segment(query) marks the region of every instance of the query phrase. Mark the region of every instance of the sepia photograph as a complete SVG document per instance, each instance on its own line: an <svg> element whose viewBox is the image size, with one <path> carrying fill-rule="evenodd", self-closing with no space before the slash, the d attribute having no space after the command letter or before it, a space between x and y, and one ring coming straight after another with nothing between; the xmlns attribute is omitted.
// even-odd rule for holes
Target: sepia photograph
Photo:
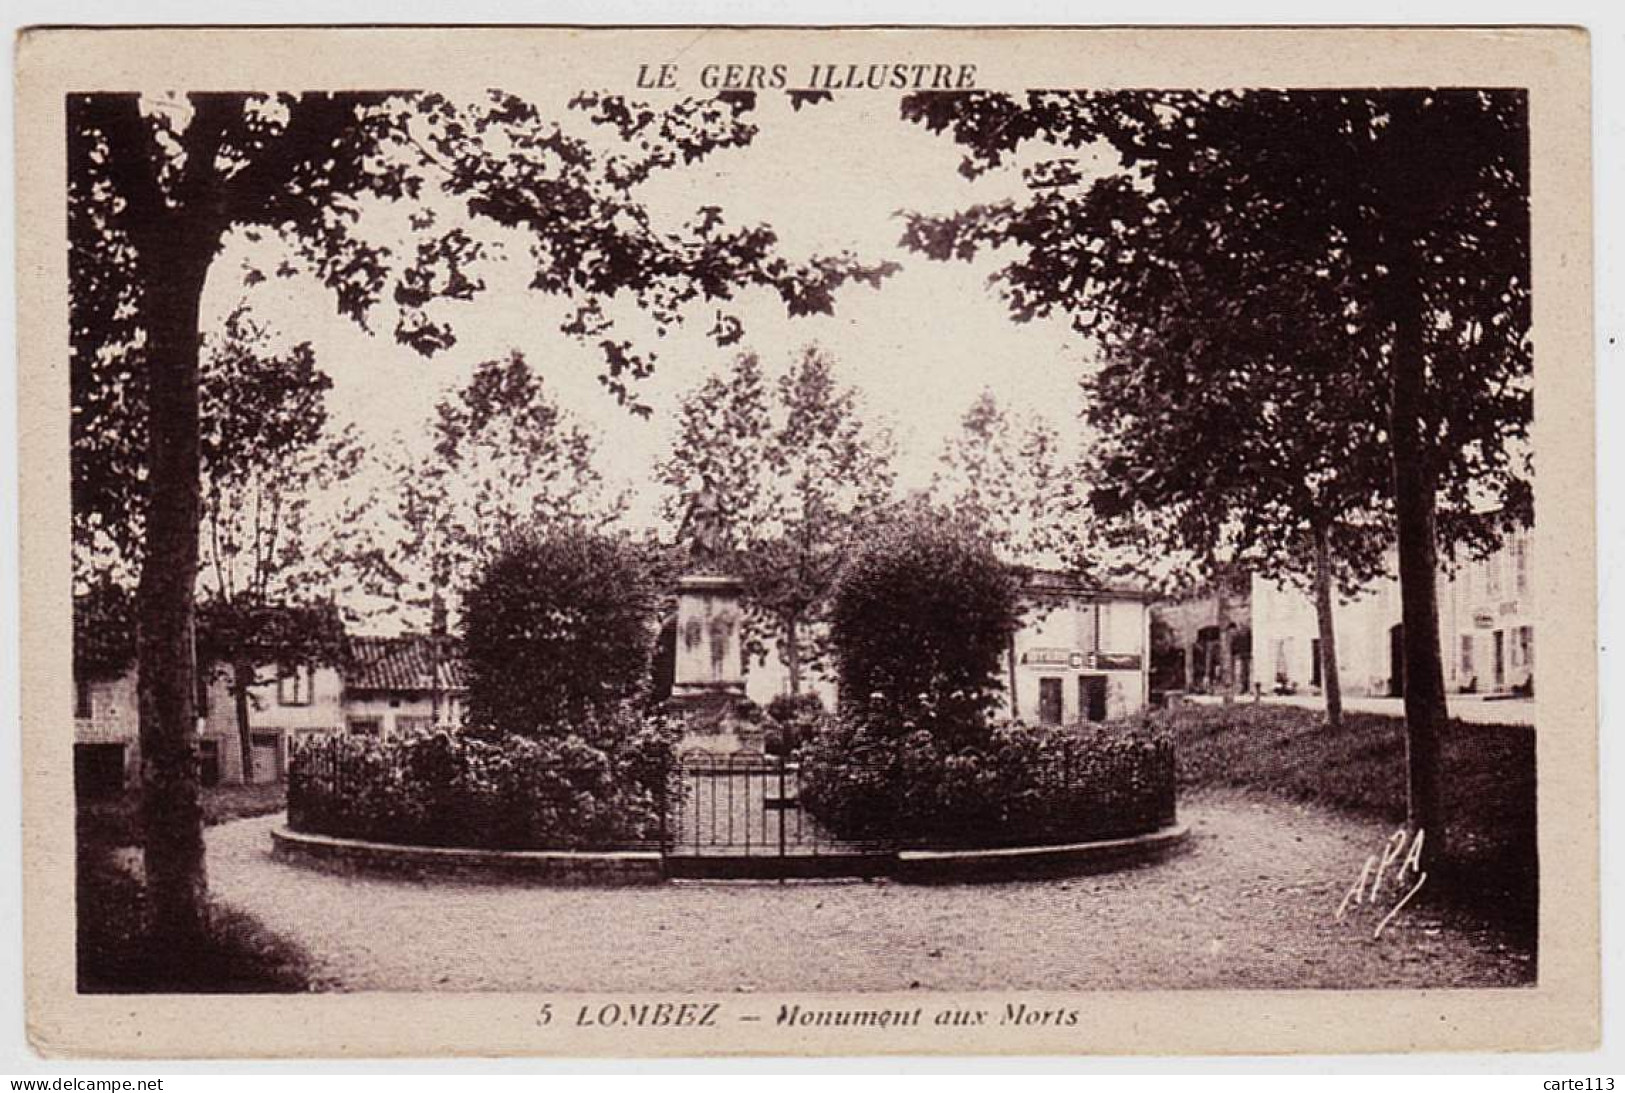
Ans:
<svg viewBox="0 0 1625 1093"><path fill-rule="evenodd" d="M43 31L21 45L24 189L53 278L22 368L50 415L25 501L24 590L48 624L25 705L31 819L48 810L71 900L58 907L65 1007L156 996L222 1008L411 996L423 1008L521 997L537 1054L569 1049L546 1034L774 1030L762 1050L1012 1049L1027 1034L1056 1051L1098 1020L1099 991L1220 1013L1249 992L1274 1008L1420 998L1423 1013L1484 1000L1496 1025L1547 1004L1595 1022L1595 803L1547 810L1556 768L1595 794L1594 634L1589 481L1551 473L1589 458L1589 311L1570 309L1577 355L1552 356L1544 293L1589 295L1587 245L1558 278L1537 274L1552 205L1587 179L1535 155L1552 130L1584 136L1586 91L1541 99L1528 76L1476 60L1427 78L1290 78L1292 44L1245 64L1246 31L1226 39L1231 64L1092 78L1058 32L526 32L533 56L575 55L542 78L493 46L403 80L411 50L337 78L333 54L403 42L382 32L150 32L181 55L314 53L276 73L162 62L99 74L91 59L137 48L139 32ZM1330 31L1297 50L1309 65L1338 51Z"/></svg>

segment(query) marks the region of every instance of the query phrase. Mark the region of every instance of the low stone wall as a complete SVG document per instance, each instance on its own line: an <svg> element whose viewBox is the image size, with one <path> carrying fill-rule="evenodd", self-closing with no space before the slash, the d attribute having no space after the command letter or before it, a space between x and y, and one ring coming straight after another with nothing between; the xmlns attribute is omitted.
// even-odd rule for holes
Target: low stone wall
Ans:
<svg viewBox="0 0 1625 1093"><path fill-rule="evenodd" d="M1186 825L1174 824L1149 833L1124 838L1058 845L933 851L915 850L898 852L891 876L907 883L950 883L999 880L1038 876L1077 875L1107 871L1158 861L1185 846L1191 833Z"/></svg>
<svg viewBox="0 0 1625 1093"><path fill-rule="evenodd" d="M284 827L272 831L273 853L277 858L345 874L377 873L414 878L446 878L477 881L555 885L621 886L660 884L665 878L662 856L658 851L573 852L569 851L504 851L393 845L298 832Z"/></svg>
<svg viewBox="0 0 1625 1093"><path fill-rule="evenodd" d="M669 876L691 879L753 879L800 877L890 877L904 883L958 883L1093 873L1159 861L1187 844L1189 827L1176 824L1145 835L1064 845L932 851L923 850L825 855L708 855L663 857L658 851L565 852L561 851L502 851L402 846L295 832L283 827L272 832L273 852L276 858L344 874L380 874L417 879L451 879L483 882L605 887L662 884Z"/></svg>

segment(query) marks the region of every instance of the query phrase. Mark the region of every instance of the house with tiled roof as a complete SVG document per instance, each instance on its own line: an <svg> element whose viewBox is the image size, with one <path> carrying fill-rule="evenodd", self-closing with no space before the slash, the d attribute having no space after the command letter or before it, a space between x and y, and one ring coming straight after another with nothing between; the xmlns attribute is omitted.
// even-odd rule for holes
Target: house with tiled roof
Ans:
<svg viewBox="0 0 1625 1093"><path fill-rule="evenodd" d="M223 672L207 673L199 686L197 700L200 775L204 785L278 782L284 779L290 752L300 738L344 732L385 738L434 726L460 724L465 696L462 667L452 638L406 635L395 637L351 637L338 664L290 667L266 674L270 681L250 691L250 752L245 761L233 698ZM139 739L135 668L120 671L76 673L74 732L76 783L88 797L113 793L139 780Z"/></svg>
<svg viewBox="0 0 1625 1093"><path fill-rule="evenodd" d="M436 725L460 725L466 691L461 663L452 638L406 635L398 637L356 637L349 640L346 661L342 667L344 728L347 733L387 738L403 733L426 730Z"/></svg>

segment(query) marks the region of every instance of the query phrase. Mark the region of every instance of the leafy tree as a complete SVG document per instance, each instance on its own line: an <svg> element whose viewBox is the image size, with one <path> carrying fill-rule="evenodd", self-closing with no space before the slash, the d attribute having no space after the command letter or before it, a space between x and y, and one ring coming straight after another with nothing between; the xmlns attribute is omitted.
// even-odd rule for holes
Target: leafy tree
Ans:
<svg viewBox="0 0 1625 1093"><path fill-rule="evenodd" d="M989 540L974 527L939 511L920 507L876 531L842 571L835 593L830 622L843 710L870 733L900 737L920 729L955 745L980 743L1003 690L1001 666L1020 619L1019 585L1014 574L997 556Z"/></svg>
<svg viewBox="0 0 1625 1093"><path fill-rule="evenodd" d="M129 512L141 510L138 655L146 874L159 943L191 945L205 928L206 884L194 736L193 594L199 563L199 308L204 285L222 245L240 233L275 236L288 252L275 275L311 274L332 289L339 311L369 328L392 317L395 337L426 354L448 347L455 337L438 302L468 300L483 288L477 272L489 249L464 223L508 228L528 239L533 288L572 305L562 331L599 349L605 387L635 406L634 385L656 362L620 335L602 301L624 293L662 334L682 321L693 300L727 302L744 288L759 287L777 295L793 315L831 310L834 290L854 277L875 283L890 270L843 255L796 263L780 255L770 227L732 228L713 206L675 230L655 226L639 199L639 186L657 173L751 141L751 95L688 101L657 110L615 96L583 95L571 103L621 139L608 148L567 133L524 100L497 91L471 104L428 93L309 93L297 94L190 93L158 99L128 94L75 94L68 99L71 384L74 398L74 499L82 538L130 537ZM403 249L368 240L361 228L366 208L393 205L409 209L415 238ZM719 311L713 333L724 341L739 337L738 319ZM119 426L140 419L141 432Z"/></svg>
<svg viewBox="0 0 1625 1093"><path fill-rule="evenodd" d="M800 694L805 668L821 666L825 652L822 633L832 588L842 565L872 519L891 499L895 480L890 435L870 428L863 420L857 391L837 384L830 358L815 347L804 348L769 394L756 357L741 355L728 375L711 377L684 401L681 411L681 441L658 473L668 488L667 516L687 518L701 499L718 507L724 547L733 551L733 563L744 583L746 604L759 627L772 639L787 670L789 694Z"/></svg>
<svg viewBox="0 0 1625 1093"><path fill-rule="evenodd" d="M625 495L610 495L594 463L597 447L594 437L548 396L543 380L516 350L505 358L479 363L465 386L438 404L427 434L433 446L427 460L401 446L388 458L387 475L392 484L383 516L389 529L381 544L373 537L362 566L372 573L375 585L409 611L429 611L432 629L450 616L474 572L507 540L520 532L570 525L602 529L625 511Z"/></svg>
<svg viewBox="0 0 1625 1093"><path fill-rule="evenodd" d="M1055 428L1036 414L1023 422L1001 407L991 390L983 390L961 419L961 432L947 440L940 457L943 468L934 478L931 492L938 502L984 530L1011 562L1033 565L1054 565L1072 553L1071 526L1078 504Z"/></svg>
<svg viewBox="0 0 1625 1093"><path fill-rule="evenodd" d="M128 587L105 573L96 576L76 591L74 599L74 669L76 677L112 677L120 675L135 661L136 621L133 595Z"/></svg>
<svg viewBox="0 0 1625 1093"><path fill-rule="evenodd" d="M1498 498L1503 521L1525 518L1530 508L1525 441L1530 413L1527 108L1523 92L1454 89L1380 92L1192 91L1052 92L910 96L903 117L951 135L967 150L961 171L970 177L1002 165L1018 148L1035 140L1052 151L1026 169L1027 199L973 207L946 217L911 217L904 241L935 258L964 258L1011 241L1024 248L997 276L1017 320L1059 313L1110 347L1130 343L1171 320L1182 343L1197 348L1187 383L1167 393L1169 415L1140 422L1152 433L1172 419L1229 429L1212 400L1180 401L1215 382L1250 400L1258 378L1271 390L1309 391L1306 402L1349 396L1373 447L1339 472L1338 497L1368 497L1385 490L1393 506L1402 590L1411 823L1440 835L1438 730L1446 715L1435 588L1439 547L1484 547L1498 529L1479 515L1484 497ZM1211 377L1193 366L1215 363L1227 345L1246 366ZM1276 332L1296 321L1280 354L1266 351L1272 317ZM1314 526L1315 513L1296 511L1288 527ZM1155 377L1135 375L1125 381L1153 387ZM1315 421L1342 409L1319 406Z"/></svg>
<svg viewBox="0 0 1625 1093"><path fill-rule="evenodd" d="M582 732L647 687L655 634L653 627L663 589L656 559L643 547L628 540L570 528L514 538L494 555L469 589L464 606L462 640L467 686L467 719L474 729L527 737L562 736Z"/></svg>
<svg viewBox="0 0 1625 1093"><path fill-rule="evenodd" d="M1200 334L1211 315L1224 314L1218 283L1192 270L1189 291L1174 305L1164 304L1162 325L1117 348L1104 368L1085 378L1089 421L1102 439L1091 459L1094 509L1106 516L1150 531L1162 548L1192 556L1223 596L1242 570L1310 587L1316 607L1328 719L1335 728L1342 720L1333 608L1334 588L1349 594L1383 571L1392 535L1386 456L1369 406L1383 398L1371 371L1350 371L1333 363L1347 358L1340 324L1328 315L1316 321L1306 301L1280 297L1280 281L1270 281L1234 309L1255 339L1216 342ZM1222 667L1227 698L1232 691L1227 654ZM1196 283L1210 284L1212 297L1199 296Z"/></svg>
<svg viewBox="0 0 1625 1093"><path fill-rule="evenodd" d="M239 307L228 316L222 332L205 338L205 358L200 377L200 462L202 477L202 564L199 572L197 638L200 675L224 672L234 706L246 781L252 748L252 709L257 688L275 681L281 672L316 662L334 663L343 655L343 623L332 601L331 568L323 547L332 529L313 508L317 499L350 479L359 464L362 451L352 435L329 436L325 398L332 381L318 368L309 342L278 352L271 333Z"/></svg>

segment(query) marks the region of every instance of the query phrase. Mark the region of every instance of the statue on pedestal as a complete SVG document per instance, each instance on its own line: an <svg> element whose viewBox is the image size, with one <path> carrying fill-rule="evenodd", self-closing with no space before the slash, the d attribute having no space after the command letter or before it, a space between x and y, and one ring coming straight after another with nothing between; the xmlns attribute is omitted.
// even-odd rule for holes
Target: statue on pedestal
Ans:
<svg viewBox="0 0 1625 1093"><path fill-rule="evenodd" d="M671 707L684 715L689 727L683 749L719 753L761 752L760 734L734 714L746 694L741 649L742 589L737 578L722 572L731 547L722 497L712 482L706 481L685 512L678 539L688 544L692 560L689 570L678 582L678 617Z"/></svg>
<svg viewBox="0 0 1625 1093"><path fill-rule="evenodd" d="M697 569L705 569L716 565L727 552L728 540L726 529L726 516L719 492L711 481L705 480L686 512L678 534L680 541L687 541Z"/></svg>

